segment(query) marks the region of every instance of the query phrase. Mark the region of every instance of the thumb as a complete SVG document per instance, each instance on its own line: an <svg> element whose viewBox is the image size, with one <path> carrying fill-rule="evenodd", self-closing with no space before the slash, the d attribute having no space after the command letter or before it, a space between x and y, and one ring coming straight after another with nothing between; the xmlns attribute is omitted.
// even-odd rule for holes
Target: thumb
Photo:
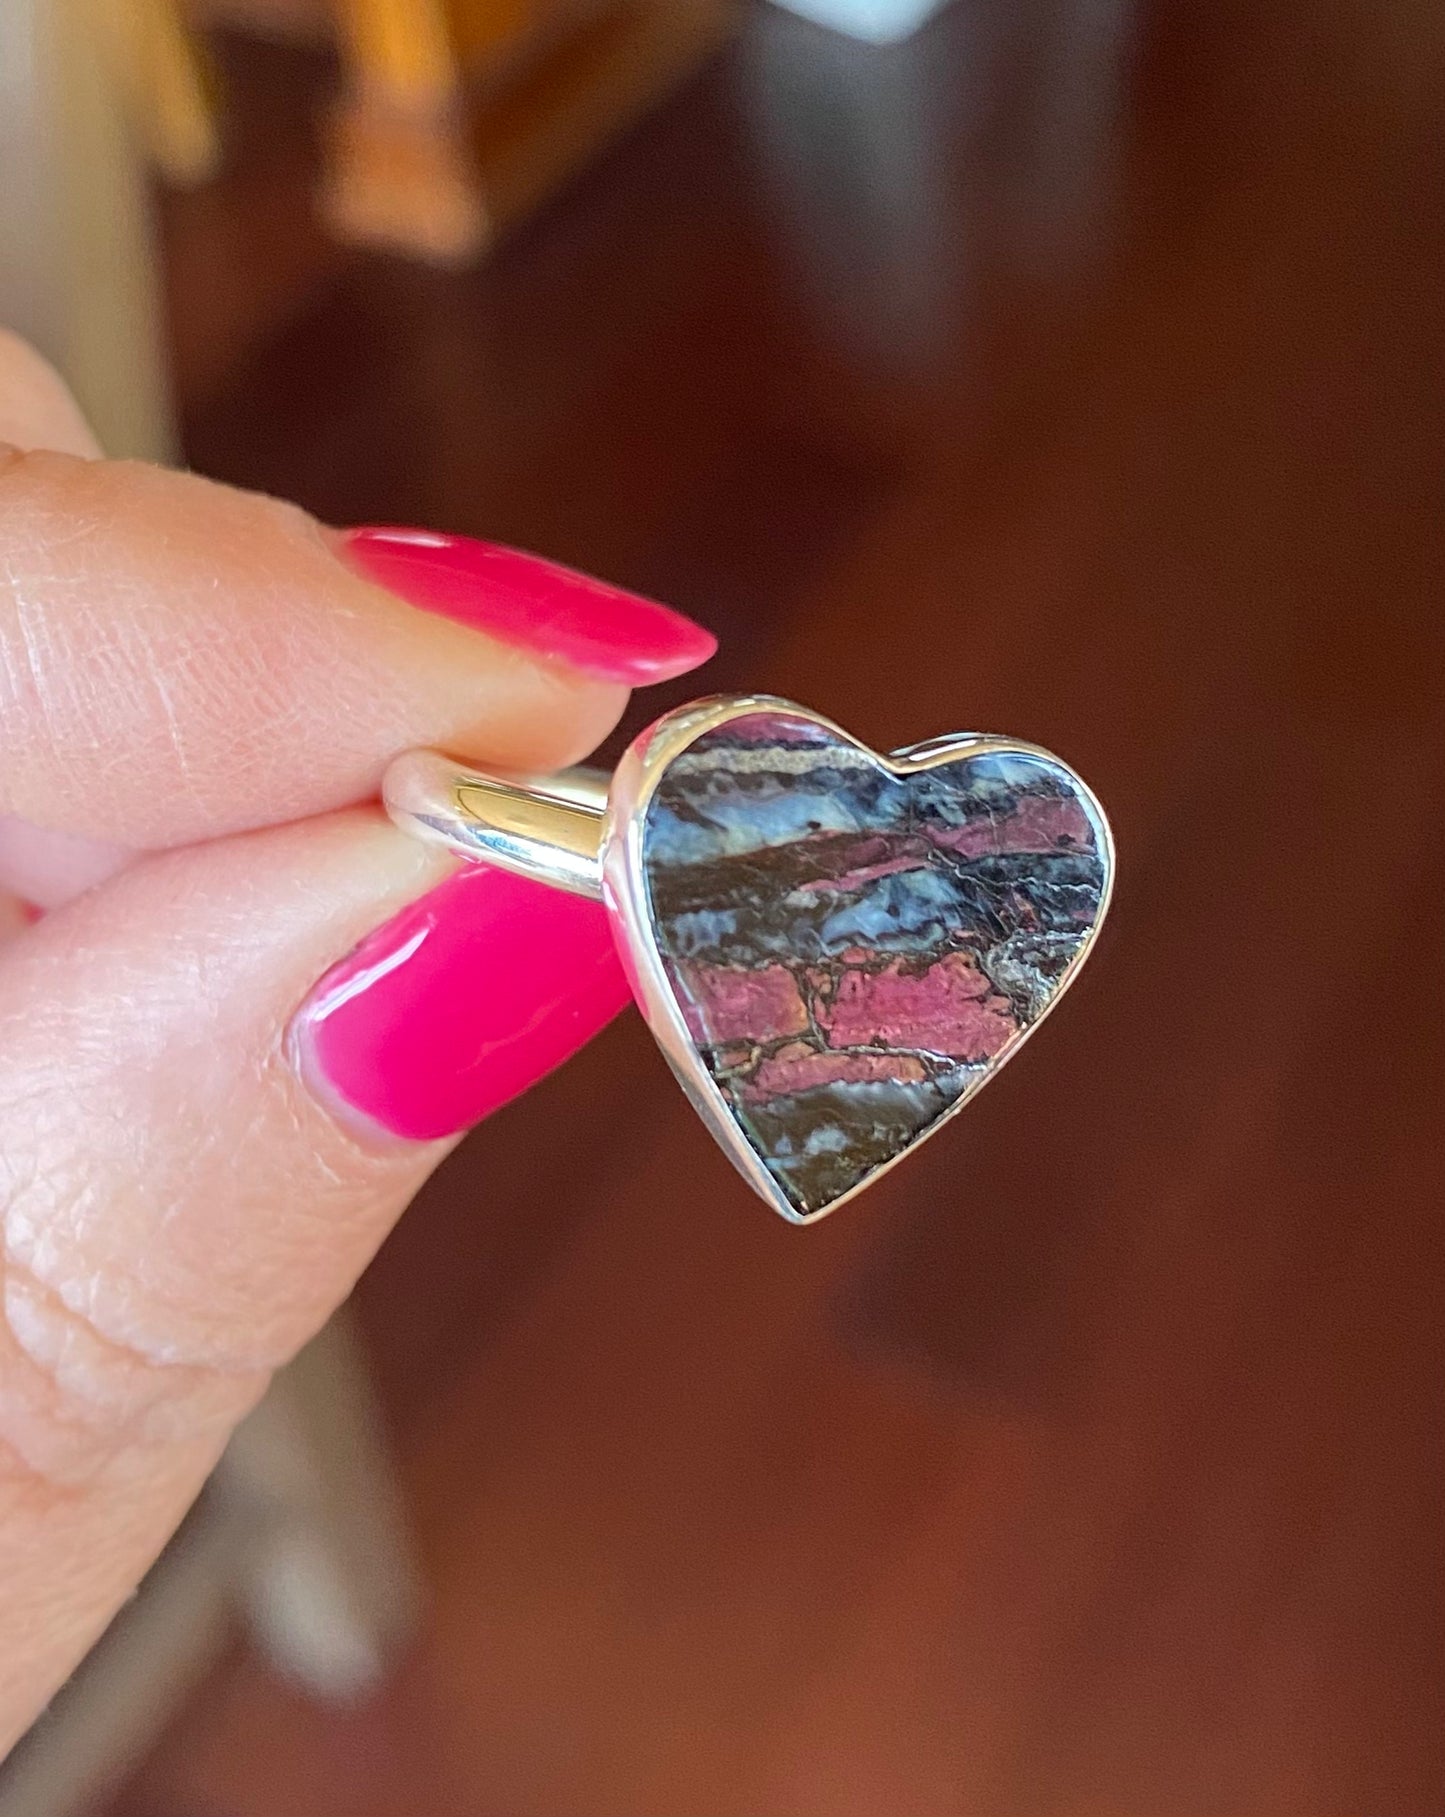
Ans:
<svg viewBox="0 0 1445 1817"><path fill-rule="evenodd" d="M0 1752L110 1617L186 1509L238 1418L337 1304L457 1130L558 1063L620 1008L627 995L602 908L481 867L451 874L446 859L394 831L375 810L359 809L155 856L123 872L7 945L0 959L0 1213L4 1236L0 1384Z"/></svg>

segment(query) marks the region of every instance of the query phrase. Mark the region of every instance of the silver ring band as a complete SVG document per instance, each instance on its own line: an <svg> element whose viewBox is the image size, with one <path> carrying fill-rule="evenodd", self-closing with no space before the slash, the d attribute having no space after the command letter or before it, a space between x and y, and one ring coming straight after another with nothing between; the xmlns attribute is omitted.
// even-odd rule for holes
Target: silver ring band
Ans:
<svg viewBox="0 0 1445 1817"><path fill-rule="evenodd" d="M415 836L472 861L481 861L586 898L602 899L601 851L610 777L603 771L581 767L551 775L505 778L474 771L434 750L414 750L392 762L383 782L383 803L394 822Z"/></svg>

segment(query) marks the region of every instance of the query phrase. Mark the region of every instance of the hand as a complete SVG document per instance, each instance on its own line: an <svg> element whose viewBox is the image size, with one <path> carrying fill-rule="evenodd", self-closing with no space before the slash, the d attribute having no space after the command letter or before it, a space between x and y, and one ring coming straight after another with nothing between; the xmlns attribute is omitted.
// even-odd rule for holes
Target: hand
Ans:
<svg viewBox="0 0 1445 1817"><path fill-rule="evenodd" d="M102 462L72 400L33 352L0 334L0 1341L0 1753L20 1733L134 1587L273 1372L323 1323L457 1132L560 1061L622 1005L626 992L600 907L481 869L465 871L392 829L372 802L385 761L406 746L433 743L490 766L545 770L582 758L617 720L630 683L683 672L711 654L710 637L673 613L531 559L452 539L328 532L293 507L145 466Z"/></svg>

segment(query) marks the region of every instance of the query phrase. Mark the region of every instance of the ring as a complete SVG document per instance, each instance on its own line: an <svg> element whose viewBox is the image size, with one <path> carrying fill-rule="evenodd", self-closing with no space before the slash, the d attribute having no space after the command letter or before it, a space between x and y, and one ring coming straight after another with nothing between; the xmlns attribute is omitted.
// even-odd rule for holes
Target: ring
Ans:
<svg viewBox="0 0 1445 1817"><path fill-rule="evenodd" d="M403 829L457 853L605 903L634 996L678 1079L725 1152L759 1194L790 1222L811 1223L864 1189L951 1118L1015 1054L1073 982L1101 927L1113 886L1113 842L1103 810L1081 778L1047 750L1001 737L962 733L879 756L807 708L764 696L723 696L697 701L663 717L634 742L611 777L592 769L518 778L479 773L431 750L401 756L385 776L385 806Z"/></svg>

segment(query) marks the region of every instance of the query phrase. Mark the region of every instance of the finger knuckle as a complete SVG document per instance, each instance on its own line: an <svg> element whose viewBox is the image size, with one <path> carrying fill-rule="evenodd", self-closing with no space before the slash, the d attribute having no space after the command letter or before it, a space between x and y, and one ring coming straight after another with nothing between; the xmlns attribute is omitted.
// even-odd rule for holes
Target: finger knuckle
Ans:
<svg viewBox="0 0 1445 1817"><path fill-rule="evenodd" d="M0 1191L0 1477L19 1475L65 1489L83 1488L124 1458L144 1457L159 1447L213 1442L252 1406L265 1385L263 1371L232 1371L172 1359L123 1335L99 1315L100 1286L70 1262L65 1230L85 1194L73 1184L58 1202L54 1175L40 1191L34 1169L7 1165Z"/></svg>

